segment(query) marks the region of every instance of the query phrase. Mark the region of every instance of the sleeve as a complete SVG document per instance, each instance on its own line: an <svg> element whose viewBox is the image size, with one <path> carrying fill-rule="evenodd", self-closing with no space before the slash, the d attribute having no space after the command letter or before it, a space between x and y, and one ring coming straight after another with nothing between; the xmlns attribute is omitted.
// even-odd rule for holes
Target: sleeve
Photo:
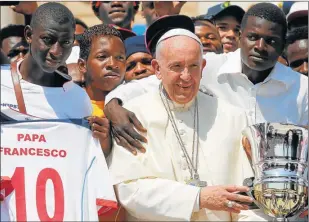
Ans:
<svg viewBox="0 0 309 222"><path fill-rule="evenodd" d="M146 78L138 80L134 80L128 83L120 85L109 93L108 94L105 99L105 104L108 104L108 102L115 98L120 99L124 105L126 103L132 99L144 94L145 93L149 92L149 90L159 85L159 81L156 77L156 76L153 75Z"/></svg>
<svg viewBox="0 0 309 222"><path fill-rule="evenodd" d="M270 217L266 215L262 212L263 211L259 209L256 209L252 210L248 210L242 211L238 214L236 214L232 213L232 221L273 221L273 218Z"/></svg>
<svg viewBox="0 0 309 222"><path fill-rule="evenodd" d="M157 179L141 179L128 183L121 183L116 186L116 190L120 202L131 216L135 217L140 220L161 221L190 221L191 216L197 206L196 205L196 201L200 191L200 188L183 184L171 180L155 178Z"/></svg>
<svg viewBox="0 0 309 222"><path fill-rule="evenodd" d="M113 214L118 208L118 206L110 174L103 154L99 154L94 158L92 162L91 173L89 179L91 189L93 192L93 196L94 196L92 200L95 199L96 204L97 208L97 214L100 216L104 214L105 215Z"/></svg>

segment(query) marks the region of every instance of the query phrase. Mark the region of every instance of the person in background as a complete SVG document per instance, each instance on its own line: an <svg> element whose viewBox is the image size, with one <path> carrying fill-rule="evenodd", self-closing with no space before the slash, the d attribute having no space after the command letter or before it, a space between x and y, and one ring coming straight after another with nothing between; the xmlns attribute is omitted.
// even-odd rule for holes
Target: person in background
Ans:
<svg viewBox="0 0 309 222"><path fill-rule="evenodd" d="M82 73L79 71L77 63L79 58L80 49L79 44L79 40L80 36L88 27L83 21L77 18L75 18L76 25L75 30L75 39L73 47L71 53L69 57L66 61L68 72L74 82L80 86L83 87L84 81Z"/></svg>
<svg viewBox="0 0 309 222"><path fill-rule="evenodd" d="M149 52L145 44L145 39L144 41L145 36L136 36L127 39L124 41L126 50L126 67L125 82L129 82L133 80L136 80L144 78L154 74L154 70L152 66L151 67L151 62L153 58L151 54Z"/></svg>
<svg viewBox="0 0 309 222"><path fill-rule="evenodd" d="M38 8L38 6L37 2L33 1L21 1L16 3L19 3L15 5L11 5L10 8L15 12L24 16L24 22L25 26L30 24L33 12ZM27 42L25 41L24 36L24 31L22 31L22 40L20 41L14 42L16 43L10 46L11 47L8 53L7 54L9 58L10 62L21 59L23 59L25 55L28 51L29 50L29 46ZM15 36L19 38L20 35ZM19 26L17 25L11 25L14 26Z"/></svg>
<svg viewBox="0 0 309 222"><path fill-rule="evenodd" d="M75 18L76 26L75 31L75 35L78 35L84 33L85 30L88 29L88 26L81 20L77 18Z"/></svg>
<svg viewBox="0 0 309 222"><path fill-rule="evenodd" d="M112 90L122 83L125 73L125 66L126 60L125 47L120 32L112 26L104 24L92 26L81 35L80 42L80 57L78 61L79 70L84 75L85 85L84 87L89 97L90 97L93 109L92 116L104 117L104 112L103 112L106 95Z"/></svg>
<svg viewBox="0 0 309 222"><path fill-rule="evenodd" d="M141 12L143 17L146 21L147 27L153 23L158 17L155 10L154 6L154 2L152 1L143 1L141 6L142 6Z"/></svg>
<svg viewBox="0 0 309 222"><path fill-rule="evenodd" d="M137 1L110 1L106 2L102 1L92 1L92 9L95 15L105 24L113 24L126 29L132 30L132 26L134 21L134 19L139 7L139 2Z"/></svg>
<svg viewBox="0 0 309 222"><path fill-rule="evenodd" d="M295 2L291 7L289 12L287 16L286 17L288 24L288 28L289 30L293 30L295 28L304 26L308 26L308 2Z"/></svg>
<svg viewBox="0 0 309 222"><path fill-rule="evenodd" d="M294 28L294 29L288 32L287 37L286 49L287 59L288 64L293 70L305 75L308 76L308 26L304 26L302 27Z"/></svg>
<svg viewBox="0 0 309 222"><path fill-rule="evenodd" d="M220 36L218 31L216 27L211 20L205 19L204 20L204 16L199 16L192 18L195 28L195 33L199 38L201 41L203 45L203 52L204 54L208 52L213 52L218 54L223 53L223 47L222 45Z"/></svg>
<svg viewBox="0 0 309 222"><path fill-rule="evenodd" d="M9 25L0 30L0 45L3 52L8 58L11 61L15 61L16 59L23 58L28 51L29 50L29 46L27 42L25 41L24 32L25 26L23 25Z"/></svg>
<svg viewBox="0 0 309 222"><path fill-rule="evenodd" d="M240 25L245 12L242 8L236 5L230 5L228 1L214 6L209 8L205 16L206 20L207 19L213 20L219 32L223 46L223 50L225 53L230 52L234 52L239 48L240 30Z"/></svg>

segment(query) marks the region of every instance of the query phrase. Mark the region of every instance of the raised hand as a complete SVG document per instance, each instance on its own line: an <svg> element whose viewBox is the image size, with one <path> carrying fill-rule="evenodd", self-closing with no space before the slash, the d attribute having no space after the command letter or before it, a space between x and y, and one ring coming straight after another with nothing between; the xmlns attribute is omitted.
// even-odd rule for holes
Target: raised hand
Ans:
<svg viewBox="0 0 309 222"><path fill-rule="evenodd" d="M179 14L183 6L186 2L187 1L155 1L154 4L154 8L156 13L159 17L167 15L174 15Z"/></svg>
<svg viewBox="0 0 309 222"><path fill-rule="evenodd" d="M14 12L19 13L25 15L32 15L34 12L38 7L38 6L37 2L31 1L20 1L20 3L19 4L14 6L10 6L10 7Z"/></svg>

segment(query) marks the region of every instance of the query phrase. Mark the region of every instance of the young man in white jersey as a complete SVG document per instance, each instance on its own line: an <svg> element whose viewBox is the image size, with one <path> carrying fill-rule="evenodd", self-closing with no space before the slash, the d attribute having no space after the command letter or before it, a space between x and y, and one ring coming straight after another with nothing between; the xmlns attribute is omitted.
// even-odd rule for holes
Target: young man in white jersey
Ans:
<svg viewBox="0 0 309 222"><path fill-rule="evenodd" d="M43 8L39 7L33 15L30 26L26 26L25 31L25 37L30 47L29 53L27 53L24 59L12 64L9 66L1 66L1 122L6 119L25 120L25 115L18 115L18 113L27 114L27 119L57 119L80 118L91 116L92 108L90 100L86 92L80 87L72 82L68 75L59 75L59 69L70 55L74 41L75 21L73 14L67 8L60 4L52 3L47 3ZM109 124L107 119L92 117L89 120L94 130L94 136L99 138L102 142L106 138L106 134ZM110 150L102 148L106 156ZM12 80L12 76L16 80L14 85Z"/></svg>

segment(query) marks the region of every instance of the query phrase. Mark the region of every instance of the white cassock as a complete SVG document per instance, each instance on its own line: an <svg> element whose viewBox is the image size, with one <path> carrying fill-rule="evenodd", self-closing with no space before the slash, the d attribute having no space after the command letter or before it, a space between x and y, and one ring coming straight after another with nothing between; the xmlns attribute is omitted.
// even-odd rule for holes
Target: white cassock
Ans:
<svg viewBox="0 0 309 222"><path fill-rule="evenodd" d="M114 142L113 150L109 158L110 169L119 200L128 213L128 220L159 221L234 221L260 221L265 219L257 215L255 211L260 214L259 210L251 211L244 211L240 214L232 214L227 212L204 209L199 209L199 194L200 188L185 184L186 180L190 179L190 172L183 152L179 144L161 99L159 89L154 92L149 93L133 99L123 106L133 112L147 130L146 136L148 143L144 145L147 153L140 153L136 156ZM199 92L197 96L199 111L199 152L198 171L201 180L207 181L208 185L226 185L231 184L242 185L244 179L254 175L241 145L241 131L248 124L244 112L240 109L231 105L226 102ZM186 105L175 104L169 101L179 133L191 158L192 153L194 108L194 100Z"/></svg>

